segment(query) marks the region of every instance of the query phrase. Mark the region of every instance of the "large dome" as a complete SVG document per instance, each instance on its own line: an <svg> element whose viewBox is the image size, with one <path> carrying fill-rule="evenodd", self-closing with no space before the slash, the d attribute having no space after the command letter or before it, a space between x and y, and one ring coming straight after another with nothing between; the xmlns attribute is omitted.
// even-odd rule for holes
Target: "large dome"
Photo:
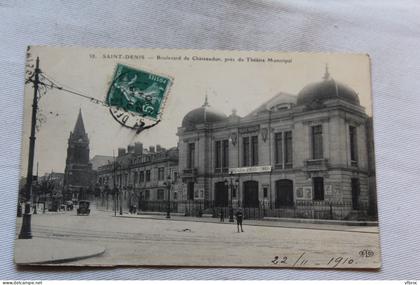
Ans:
<svg viewBox="0 0 420 285"><path fill-rule="evenodd" d="M327 68L322 81L314 83L309 84L306 86L299 92L297 100L297 105L305 105L309 106L315 103L321 103L327 100L332 99L340 99L355 105L360 105L359 97L355 91L349 87L341 83L336 81L332 78L330 76Z"/></svg>
<svg viewBox="0 0 420 285"><path fill-rule="evenodd" d="M198 124L207 123L213 123L222 121L227 119L227 116L223 113L213 108L208 104L207 97L206 98L205 102L201 107L194 109L185 115L182 122L182 127L191 128Z"/></svg>

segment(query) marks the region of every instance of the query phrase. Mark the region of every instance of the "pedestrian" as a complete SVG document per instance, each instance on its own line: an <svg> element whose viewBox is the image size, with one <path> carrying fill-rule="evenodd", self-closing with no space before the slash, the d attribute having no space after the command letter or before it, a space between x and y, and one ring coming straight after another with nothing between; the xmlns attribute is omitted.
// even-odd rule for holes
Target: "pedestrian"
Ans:
<svg viewBox="0 0 420 285"><path fill-rule="evenodd" d="M220 222L224 222L224 214L223 207L220 212Z"/></svg>
<svg viewBox="0 0 420 285"><path fill-rule="evenodd" d="M241 230L241 232L244 232L242 227L243 215L242 211L239 208L235 215L237 223L237 228L239 233L239 227Z"/></svg>

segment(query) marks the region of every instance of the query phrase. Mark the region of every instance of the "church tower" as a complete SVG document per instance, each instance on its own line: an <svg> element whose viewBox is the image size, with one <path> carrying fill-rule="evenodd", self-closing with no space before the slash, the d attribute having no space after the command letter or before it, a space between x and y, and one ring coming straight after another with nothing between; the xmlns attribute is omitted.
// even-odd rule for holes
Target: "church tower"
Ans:
<svg viewBox="0 0 420 285"><path fill-rule="evenodd" d="M92 171L92 166L89 161L89 139L85 129L81 109L80 109L74 129L70 134L68 141L66 164L64 182L64 199L66 200L74 198L83 199L87 199L87 192L91 183Z"/></svg>

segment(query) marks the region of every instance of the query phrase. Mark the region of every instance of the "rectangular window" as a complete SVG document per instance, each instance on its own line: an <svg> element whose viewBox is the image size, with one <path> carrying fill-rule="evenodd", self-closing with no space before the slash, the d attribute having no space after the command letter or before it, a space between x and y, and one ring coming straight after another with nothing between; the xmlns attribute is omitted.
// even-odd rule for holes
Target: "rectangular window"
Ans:
<svg viewBox="0 0 420 285"><path fill-rule="evenodd" d="M158 189L157 194L157 200L164 200L164 189Z"/></svg>
<svg viewBox="0 0 420 285"><path fill-rule="evenodd" d="M178 194L179 193L175 192L173 194L173 200L177 200L178 196Z"/></svg>
<svg viewBox="0 0 420 285"><path fill-rule="evenodd" d="M151 171L150 170L146 170L146 182L150 182L151 178Z"/></svg>
<svg viewBox="0 0 420 285"><path fill-rule="evenodd" d="M322 129L322 125L312 126L312 158L315 159L322 159L323 157L323 148Z"/></svg>
<svg viewBox="0 0 420 285"><path fill-rule="evenodd" d="M194 168L195 166L195 143L189 143L188 146L188 155L187 168L190 169Z"/></svg>
<svg viewBox="0 0 420 285"><path fill-rule="evenodd" d="M282 133L276 133L275 136L275 163L279 165L282 165L283 163L283 146L282 137Z"/></svg>
<svg viewBox="0 0 420 285"><path fill-rule="evenodd" d="M187 187L187 199L190 200L194 200L194 182L188 182Z"/></svg>
<svg viewBox="0 0 420 285"><path fill-rule="evenodd" d="M268 189L269 188L265 187L263 189L263 197L266 198L268 197Z"/></svg>
<svg viewBox="0 0 420 285"><path fill-rule="evenodd" d="M221 168L221 141L216 141L215 144L215 168L217 169Z"/></svg>
<svg viewBox="0 0 420 285"><path fill-rule="evenodd" d="M219 141L216 141L215 144L215 169L219 170L219 169L228 167L228 146L229 148L228 140L223 140Z"/></svg>
<svg viewBox="0 0 420 285"><path fill-rule="evenodd" d="M324 200L324 182L323 177L314 177L313 180L313 187L314 191L313 200L320 201Z"/></svg>
<svg viewBox="0 0 420 285"><path fill-rule="evenodd" d="M117 179L119 187L122 187L122 176L120 173L117 177L118 181Z"/></svg>
<svg viewBox="0 0 420 285"><path fill-rule="evenodd" d="M249 166L249 154L250 150L249 137L244 137L243 140L243 166Z"/></svg>
<svg viewBox="0 0 420 285"><path fill-rule="evenodd" d="M134 186L138 181L138 172L136 172L138 171L134 172Z"/></svg>
<svg viewBox="0 0 420 285"><path fill-rule="evenodd" d="M158 167L158 180L160 181L164 180L164 167L160 167L159 169Z"/></svg>
<svg viewBox="0 0 420 285"><path fill-rule="evenodd" d="M251 164L253 166L258 165L258 136L252 136L251 139L252 146L251 151L251 159L252 157Z"/></svg>
<svg viewBox="0 0 420 285"><path fill-rule="evenodd" d="M285 168L291 168L293 163L293 158L292 139L292 133L291 131L288 131L284 132L284 150Z"/></svg>
<svg viewBox="0 0 420 285"><path fill-rule="evenodd" d="M149 200L150 198L150 190L146 190L145 193L145 200Z"/></svg>
<svg viewBox="0 0 420 285"><path fill-rule="evenodd" d="M145 179L144 175L144 171L140 171L139 176L139 182L144 182L144 177Z"/></svg>
<svg viewBox="0 0 420 285"><path fill-rule="evenodd" d="M174 182L177 182L178 178L178 173L177 172L173 172L173 178L172 178Z"/></svg>
<svg viewBox="0 0 420 285"><path fill-rule="evenodd" d="M350 149L350 154L351 160L352 162L356 162L358 161L357 152L357 131L356 127L352 126L349 126L349 131Z"/></svg>
<svg viewBox="0 0 420 285"><path fill-rule="evenodd" d="M222 145L222 168L228 168L229 166L229 141L227 140L223 140Z"/></svg>

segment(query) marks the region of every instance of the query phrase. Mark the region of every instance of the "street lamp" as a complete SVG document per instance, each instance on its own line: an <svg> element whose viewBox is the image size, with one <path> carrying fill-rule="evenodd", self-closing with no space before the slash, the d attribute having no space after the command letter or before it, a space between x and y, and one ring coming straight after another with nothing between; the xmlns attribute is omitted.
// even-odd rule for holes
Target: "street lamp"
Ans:
<svg viewBox="0 0 420 285"><path fill-rule="evenodd" d="M230 176L230 180L229 183L227 179L224 180L225 187L229 189L230 189L230 193L229 210L229 222L234 222L233 211L233 191L237 192L235 191L238 189L239 185L239 178L235 179L235 184L233 181L233 175L232 171L229 175Z"/></svg>
<svg viewBox="0 0 420 285"><path fill-rule="evenodd" d="M114 183L114 187L112 191L113 195L114 205L114 216L117 216L117 209L118 205L117 202L119 189L117 188L115 184Z"/></svg>
<svg viewBox="0 0 420 285"><path fill-rule="evenodd" d="M171 218L170 213L170 193L171 195L170 191L172 186L171 176L169 174L167 177L167 181L164 182L165 186L166 186L168 191L167 200L167 213L166 218L169 219Z"/></svg>
<svg viewBox="0 0 420 285"><path fill-rule="evenodd" d="M116 173L118 168L120 168L120 166L115 157L114 155L113 160L113 188L112 193L113 191L114 205L114 216L117 216L117 211L119 199L119 195L121 186L121 181L119 187L118 189L117 186L116 180L117 176ZM120 215L122 215L122 207L120 207Z"/></svg>
<svg viewBox="0 0 420 285"><path fill-rule="evenodd" d="M118 199L120 208L119 209L119 214L122 215L123 215L122 204L123 200L122 202L123 198L123 194L122 190L120 194L120 190L118 193Z"/></svg>

